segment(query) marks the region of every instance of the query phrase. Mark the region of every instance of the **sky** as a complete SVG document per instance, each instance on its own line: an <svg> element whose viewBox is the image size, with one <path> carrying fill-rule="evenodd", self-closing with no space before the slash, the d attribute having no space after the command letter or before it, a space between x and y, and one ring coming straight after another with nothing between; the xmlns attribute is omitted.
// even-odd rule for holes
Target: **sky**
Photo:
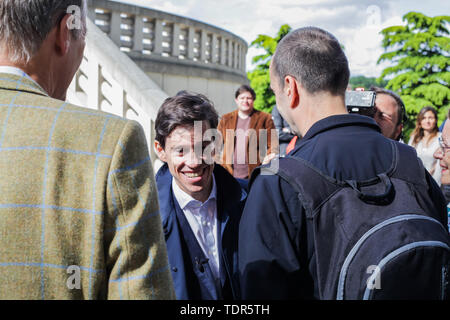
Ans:
<svg viewBox="0 0 450 320"><path fill-rule="evenodd" d="M358 0L234 0L113 0L119 2L129 3L191 18L227 30L244 39L248 45L260 34L275 36L281 25L288 24L294 29L307 26L314 26L322 28L330 32L344 45L346 54L349 61L351 76L363 75L369 77L378 77L388 63L377 64L377 60L384 50L381 46L382 36L378 33L385 27L397 25L403 25L402 16L411 11L417 11L429 16L450 15L450 1L444 0L382 0L376 1ZM258 49L250 47L247 54L247 71L253 70L254 66L251 62L252 57L260 53Z"/></svg>

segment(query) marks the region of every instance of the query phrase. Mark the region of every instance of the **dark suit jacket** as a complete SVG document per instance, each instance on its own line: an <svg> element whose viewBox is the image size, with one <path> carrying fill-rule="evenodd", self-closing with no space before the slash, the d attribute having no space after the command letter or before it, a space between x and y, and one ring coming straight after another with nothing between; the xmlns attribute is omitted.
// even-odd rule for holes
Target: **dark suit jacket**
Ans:
<svg viewBox="0 0 450 320"><path fill-rule="evenodd" d="M169 260L177 298L183 300L215 300L220 298L216 295L211 295L209 288L214 286L214 280L208 263L198 264L206 260L194 235L189 233L183 226L183 213L172 192L172 177L166 163L157 173L156 178L162 220L168 252ZM217 192L217 204L219 239L219 249L221 273L222 295L224 299L239 299L240 295L239 279L237 271L238 265L237 257L238 237L238 228L240 219L247 193L241 188L239 182L220 166L216 165L213 173L216 180Z"/></svg>
<svg viewBox="0 0 450 320"><path fill-rule="evenodd" d="M278 154L278 138L271 140L272 129L276 134L275 126L270 114L256 110L254 110L250 117L251 117L250 122L249 129L255 129L257 135L250 135L247 141L247 154L249 154L251 143L248 142L256 140L256 149L252 149L258 155L255 163L250 163L248 172L250 177L252 170L260 165L263 159L259 156L260 152L260 144L261 144L259 131L262 129L267 129L267 153L264 154L274 153ZM222 153L217 160L227 171L233 174L233 164L235 144L235 132L229 132L227 135L227 129L235 130L238 117L238 110L222 115L218 126L218 130L222 135L224 146Z"/></svg>

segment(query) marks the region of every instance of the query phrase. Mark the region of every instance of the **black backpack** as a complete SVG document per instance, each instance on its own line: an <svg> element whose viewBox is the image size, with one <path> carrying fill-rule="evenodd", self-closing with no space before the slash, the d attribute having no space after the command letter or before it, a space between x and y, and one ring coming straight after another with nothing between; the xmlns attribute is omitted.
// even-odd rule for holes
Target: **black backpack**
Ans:
<svg viewBox="0 0 450 320"><path fill-rule="evenodd" d="M439 220L439 213L429 196L424 167L417 157L414 149L402 144L392 142L394 160L390 170L369 181L338 181L324 174L303 159L288 156L278 159L279 168L275 171L274 166L261 166L261 174L276 174L287 181L297 192L314 235L314 247L317 265L317 283L320 299L449 299L450 293L449 279L450 243L449 233Z"/></svg>

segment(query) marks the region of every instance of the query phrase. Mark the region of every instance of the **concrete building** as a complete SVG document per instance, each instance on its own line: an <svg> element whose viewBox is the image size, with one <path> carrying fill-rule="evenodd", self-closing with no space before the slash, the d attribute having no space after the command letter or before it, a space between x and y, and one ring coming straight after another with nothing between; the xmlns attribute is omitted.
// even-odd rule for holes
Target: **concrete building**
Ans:
<svg viewBox="0 0 450 320"><path fill-rule="evenodd" d="M241 38L225 30L191 19L151 9L105 0L88 0L88 27L87 44L82 64L71 85L68 94L68 100L73 103L108 112L139 121L146 132L149 146L153 145L154 132L153 124L159 107L166 97L176 94L179 90L188 90L204 94L212 100L220 115L231 111L235 108L234 92L242 84L247 83L246 66L247 43ZM151 146L152 159L157 158Z"/></svg>

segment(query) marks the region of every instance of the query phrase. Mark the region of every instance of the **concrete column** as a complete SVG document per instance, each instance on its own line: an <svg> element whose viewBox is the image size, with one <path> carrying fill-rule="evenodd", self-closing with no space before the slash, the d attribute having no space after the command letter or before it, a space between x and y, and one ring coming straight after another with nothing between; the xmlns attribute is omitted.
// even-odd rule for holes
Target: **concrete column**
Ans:
<svg viewBox="0 0 450 320"><path fill-rule="evenodd" d="M134 20L134 25L133 46L133 51L138 51L136 52L142 53L143 47L143 31L144 23L142 17L142 16L135 15Z"/></svg>
<svg viewBox="0 0 450 320"><path fill-rule="evenodd" d="M244 72L245 72L245 68L246 60L245 60L247 55L246 53L245 46L242 46L241 49L241 66L240 70Z"/></svg>
<svg viewBox="0 0 450 320"><path fill-rule="evenodd" d="M239 44L236 42L235 42L233 47L234 53L234 55L233 68L236 69L238 68L238 64L239 50Z"/></svg>
<svg viewBox="0 0 450 320"><path fill-rule="evenodd" d="M180 25L176 23L173 24L172 35L172 56L178 58L178 57L180 53L179 47L180 41Z"/></svg>
<svg viewBox="0 0 450 320"><path fill-rule="evenodd" d="M126 92L122 89L121 89L119 94L119 98L121 98L122 106L122 117L126 118L127 112L129 108L127 100L127 92Z"/></svg>
<svg viewBox="0 0 450 320"><path fill-rule="evenodd" d="M217 35L213 33L212 35L211 52L211 61L213 64L218 63L218 57L216 57L217 53L218 53L218 49L216 47L218 42L217 39Z"/></svg>
<svg viewBox="0 0 450 320"><path fill-rule="evenodd" d="M162 20L156 19L155 18L154 25L154 30L153 47L153 51L152 53L160 55L162 54L162 44L163 40L162 36L163 28L162 24Z"/></svg>
<svg viewBox="0 0 450 320"><path fill-rule="evenodd" d="M153 146L154 146L154 142L156 137L155 122L152 120L150 120L150 127L149 129L150 133L148 149L149 149L150 157L152 161L152 166L157 158L158 159L159 159L157 155ZM156 172L153 173L156 174Z"/></svg>
<svg viewBox="0 0 450 320"><path fill-rule="evenodd" d="M233 51L232 46L233 48L233 44L231 39L229 39L228 44L228 61L227 66L232 67Z"/></svg>
<svg viewBox="0 0 450 320"><path fill-rule="evenodd" d="M200 50L200 61L204 63L206 59L206 52L207 48L206 44L207 40L207 34L205 30L201 30Z"/></svg>
<svg viewBox="0 0 450 320"><path fill-rule="evenodd" d="M226 43L224 38L222 35L221 39L220 52L221 52L220 57L220 64L225 65L226 63Z"/></svg>
<svg viewBox="0 0 450 320"><path fill-rule="evenodd" d="M102 78L101 75L101 68L98 62L94 57L90 56L88 64L89 64L87 71L89 70L87 75L88 85L88 92L86 92L87 96L87 105L91 108L100 110L102 98L101 89Z"/></svg>
<svg viewBox="0 0 450 320"><path fill-rule="evenodd" d="M242 66L241 70L244 72L246 72L246 60L247 50L245 46L243 46L242 49Z"/></svg>
<svg viewBox="0 0 450 320"><path fill-rule="evenodd" d="M110 31L109 35L110 37L116 45L120 47L121 45L120 37L121 35L121 20L120 13L118 12L113 11L112 13L111 11L110 27Z"/></svg>
<svg viewBox="0 0 450 320"><path fill-rule="evenodd" d="M194 56L194 38L195 32L194 28L190 27L189 27L188 31L187 48L187 56L189 60L193 60Z"/></svg>

